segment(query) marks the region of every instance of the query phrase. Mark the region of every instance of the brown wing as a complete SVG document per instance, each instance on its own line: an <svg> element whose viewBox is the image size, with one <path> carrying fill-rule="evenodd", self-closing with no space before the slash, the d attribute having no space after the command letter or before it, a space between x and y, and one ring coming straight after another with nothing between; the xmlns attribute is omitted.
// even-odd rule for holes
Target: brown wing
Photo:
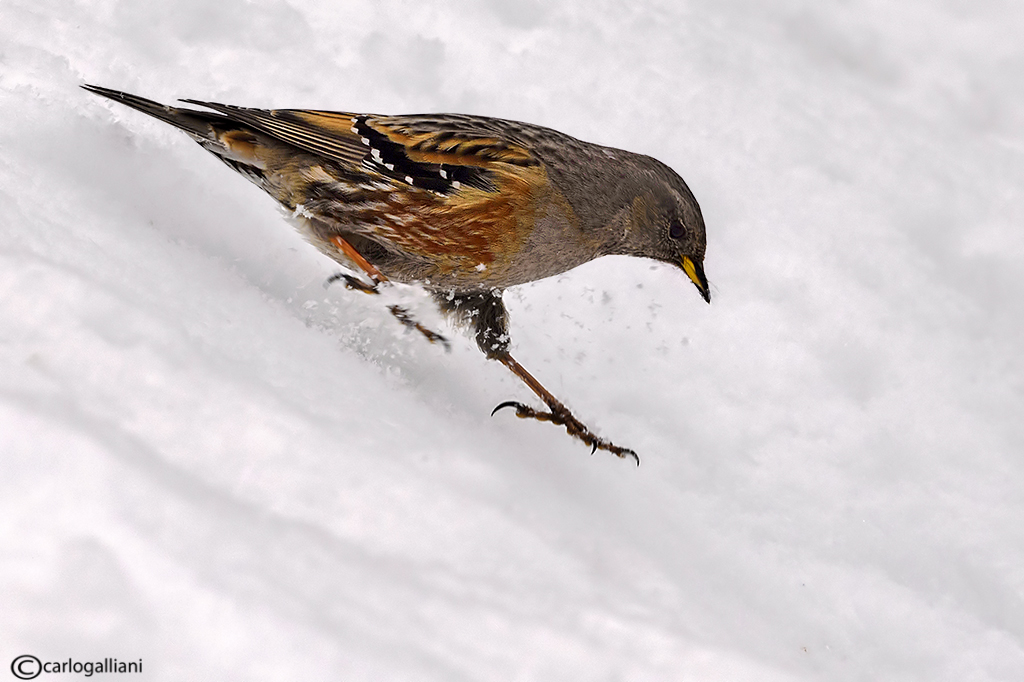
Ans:
<svg viewBox="0 0 1024 682"><path fill-rule="evenodd" d="M514 134L520 124L496 119L456 115L387 116L311 110L261 110L190 100L183 100L210 108L253 130L340 165L336 171L325 165L294 176L290 202L342 229L390 244L392 248L434 264L438 273L461 273L460 280L485 282L508 267L532 228L532 221L524 222L548 190L544 167ZM320 246L331 253L329 243Z"/></svg>
<svg viewBox="0 0 1024 682"><path fill-rule="evenodd" d="M302 110L264 110L189 99L184 99L180 101L203 106L225 115L230 119L246 125L269 136L314 154L345 164L359 164L368 151L351 129L356 114L341 112L313 112Z"/></svg>
<svg viewBox="0 0 1024 682"><path fill-rule="evenodd" d="M466 185L490 191L496 191L494 172L500 172L500 164L523 167L539 165L530 151L509 133L517 124L497 119L457 115L384 116L346 112L289 109L271 110L256 109L188 99L182 101L207 107L267 135L311 153L350 166L366 165L391 179L446 194Z"/></svg>

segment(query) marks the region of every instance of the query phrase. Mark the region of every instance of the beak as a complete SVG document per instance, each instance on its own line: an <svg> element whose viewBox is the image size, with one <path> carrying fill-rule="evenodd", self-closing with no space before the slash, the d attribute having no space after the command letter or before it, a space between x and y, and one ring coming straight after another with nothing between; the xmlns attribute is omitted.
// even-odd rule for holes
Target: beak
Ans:
<svg viewBox="0 0 1024 682"><path fill-rule="evenodd" d="M695 261L688 256L684 256L680 265L698 289L701 295L707 303L710 303L710 294L709 287L706 276L703 269L702 262Z"/></svg>

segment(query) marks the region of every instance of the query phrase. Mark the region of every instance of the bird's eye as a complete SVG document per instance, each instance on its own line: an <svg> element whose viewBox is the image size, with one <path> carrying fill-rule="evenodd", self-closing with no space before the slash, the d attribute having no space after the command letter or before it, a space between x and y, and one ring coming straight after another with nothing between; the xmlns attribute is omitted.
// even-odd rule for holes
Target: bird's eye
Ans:
<svg viewBox="0 0 1024 682"><path fill-rule="evenodd" d="M670 227L670 237L677 240L682 238L685 234L685 229L682 223L677 220L672 220Z"/></svg>

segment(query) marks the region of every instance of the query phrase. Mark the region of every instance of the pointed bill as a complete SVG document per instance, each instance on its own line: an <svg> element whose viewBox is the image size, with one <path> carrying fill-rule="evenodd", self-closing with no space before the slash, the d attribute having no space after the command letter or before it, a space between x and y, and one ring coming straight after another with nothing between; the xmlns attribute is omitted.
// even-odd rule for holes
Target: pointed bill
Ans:
<svg viewBox="0 0 1024 682"><path fill-rule="evenodd" d="M709 286L703 268L702 263L695 261L688 256L683 256L681 264L683 269L698 289L706 302L710 303L710 295Z"/></svg>

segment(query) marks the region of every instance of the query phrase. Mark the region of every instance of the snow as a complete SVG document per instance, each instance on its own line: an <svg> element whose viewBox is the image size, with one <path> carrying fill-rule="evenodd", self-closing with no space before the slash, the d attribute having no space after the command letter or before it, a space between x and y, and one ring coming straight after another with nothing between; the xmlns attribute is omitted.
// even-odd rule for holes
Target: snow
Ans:
<svg viewBox="0 0 1024 682"><path fill-rule="evenodd" d="M1002 0L812 3L807 1L328 3L276 0L155 3L4 0L0 8L0 652L0 663L26 653L48 660L143 659L145 680L1018 680L1024 678L1024 315L1023 7ZM555 427L487 413L503 399L533 400L526 388L455 332L450 354L401 329L376 298L321 285L337 269L298 237L269 199L176 130L77 88L83 82L118 88L163 101L191 97L247 105L386 112L460 111L531 121L601 143L654 155L682 173L701 203L708 226L713 305L706 306L683 273L637 260L611 257L507 293L516 357L602 434L640 452L642 467L589 451ZM405 288L395 294L436 325L424 296Z"/></svg>

